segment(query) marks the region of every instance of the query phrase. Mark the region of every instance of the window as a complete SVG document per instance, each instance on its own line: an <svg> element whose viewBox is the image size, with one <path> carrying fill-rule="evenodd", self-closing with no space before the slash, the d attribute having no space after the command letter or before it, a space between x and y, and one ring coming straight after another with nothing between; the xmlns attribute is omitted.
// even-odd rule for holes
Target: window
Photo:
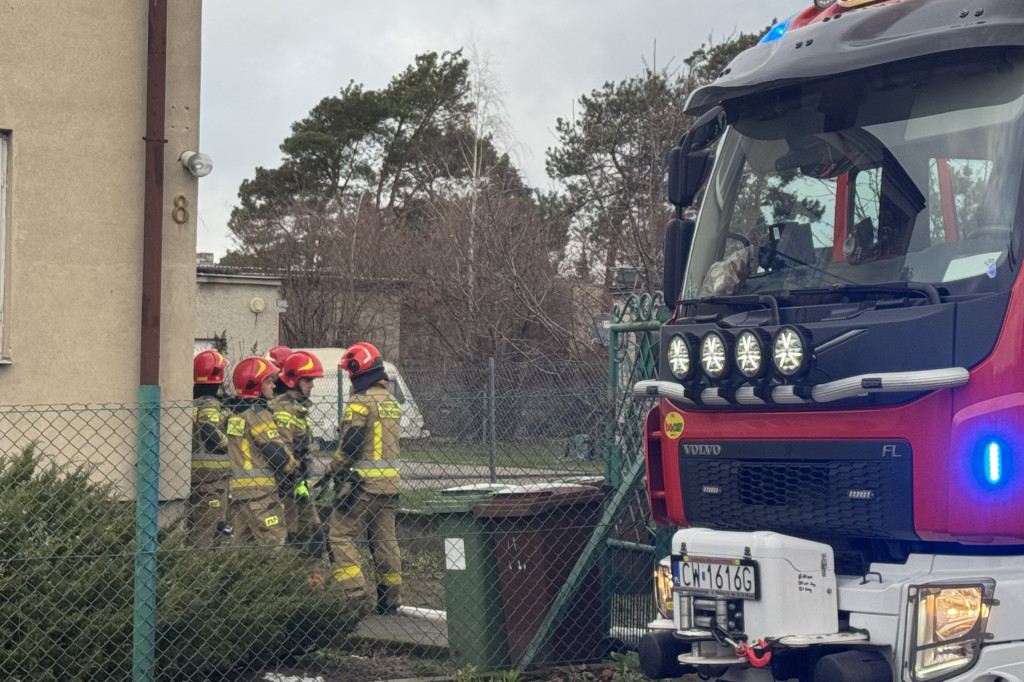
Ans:
<svg viewBox="0 0 1024 682"><path fill-rule="evenodd" d="M194 339L194 356L205 350L217 350L217 339Z"/></svg>

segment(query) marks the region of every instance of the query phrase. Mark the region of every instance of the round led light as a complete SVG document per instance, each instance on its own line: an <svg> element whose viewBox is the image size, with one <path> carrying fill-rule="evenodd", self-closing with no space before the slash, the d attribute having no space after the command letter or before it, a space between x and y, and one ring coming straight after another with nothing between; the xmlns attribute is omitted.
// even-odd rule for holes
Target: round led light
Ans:
<svg viewBox="0 0 1024 682"><path fill-rule="evenodd" d="M784 377L791 378L800 374L808 367L807 347L809 343L805 335L799 329L789 326L783 326L776 332L772 346L772 360L777 371Z"/></svg>
<svg viewBox="0 0 1024 682"><path fill-rule="evenodd" d="M750 330L743 330L736 338L734 351L736 367L741 374L748 379L755 379L761 377L767 367L765 360L765 340L755 332Z"/></svg>
<svg viewBox="0 0 1024 682"><path fill-rule="evenodd" d="M832 5L835 4L836 0L814 0L814 3L817 9L822 10L826 9Z"/></svg>
<svg viewBox="0 0 1024 682"><path fill-rule="evenodd" d="M722 379L727 375L729 370L727 341L720 333L712 331L705 334L701 342L700 353L701 366L705 374L712 380Z"/></svg>
<svg viewBox="0 0 1024 682"><path fill-rule="evenodd" d="M682 381L688 378L692 374L693 364L689 345L684 337L679 335L674 335L669 342L666 358L671 372L676 379Z"/></svg>

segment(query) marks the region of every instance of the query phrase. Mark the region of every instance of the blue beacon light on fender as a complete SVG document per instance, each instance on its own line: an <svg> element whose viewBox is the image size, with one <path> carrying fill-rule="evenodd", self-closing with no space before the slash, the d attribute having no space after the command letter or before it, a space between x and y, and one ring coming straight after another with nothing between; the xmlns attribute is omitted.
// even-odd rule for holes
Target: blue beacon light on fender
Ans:
<svg viewBox="0 0 1024 682"><path fill-rule="evenodd" d="M998 486L1003 480L1004 474L1003 447L998 441L990 440L984 444L982 452L983 463L982 461L984 479L989 485Z"/></svg>
<svg viewBox="0 0 1024 682"><path fill-rule="evenodd" d="M1015 477L1014 449L1002 437L987 435L975 440L976 446L972 449L971 458L974 476L983 489L991 493L1005 488Z"/></svg>
<svg viewBox="0 0 1024 682"><path fill-rule="evenodd" d="M795 15L777 24L766 33L759 42L759 44L763 44L775 42L781 39L788 29L791 22L792 22L796 15Z"/></svg>

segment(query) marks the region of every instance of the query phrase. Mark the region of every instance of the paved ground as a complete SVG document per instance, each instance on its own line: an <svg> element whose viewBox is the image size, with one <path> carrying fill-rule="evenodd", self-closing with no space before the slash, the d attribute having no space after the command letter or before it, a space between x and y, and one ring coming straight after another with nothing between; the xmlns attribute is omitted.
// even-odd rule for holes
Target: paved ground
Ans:
<svg viewBox="0 0 1024 682"><path fill-rule="evenodd" d="M419 646L448 648L447 624L434 617L400 615L387 616L369 615L357 626L356 635L386 642L394 642Z"/></svg>

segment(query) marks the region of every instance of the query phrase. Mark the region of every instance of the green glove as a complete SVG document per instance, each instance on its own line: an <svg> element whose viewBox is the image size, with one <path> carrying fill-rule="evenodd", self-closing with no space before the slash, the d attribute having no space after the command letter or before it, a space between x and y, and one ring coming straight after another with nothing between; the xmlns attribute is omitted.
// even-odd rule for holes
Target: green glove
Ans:
<svg viewBox="0 0 1024 682"><path fill-rule="evenodd" d="M307 481L303 479L296 484L292 490L292 495L293 499L306 501L310 500L310 493Z"/></svg>

